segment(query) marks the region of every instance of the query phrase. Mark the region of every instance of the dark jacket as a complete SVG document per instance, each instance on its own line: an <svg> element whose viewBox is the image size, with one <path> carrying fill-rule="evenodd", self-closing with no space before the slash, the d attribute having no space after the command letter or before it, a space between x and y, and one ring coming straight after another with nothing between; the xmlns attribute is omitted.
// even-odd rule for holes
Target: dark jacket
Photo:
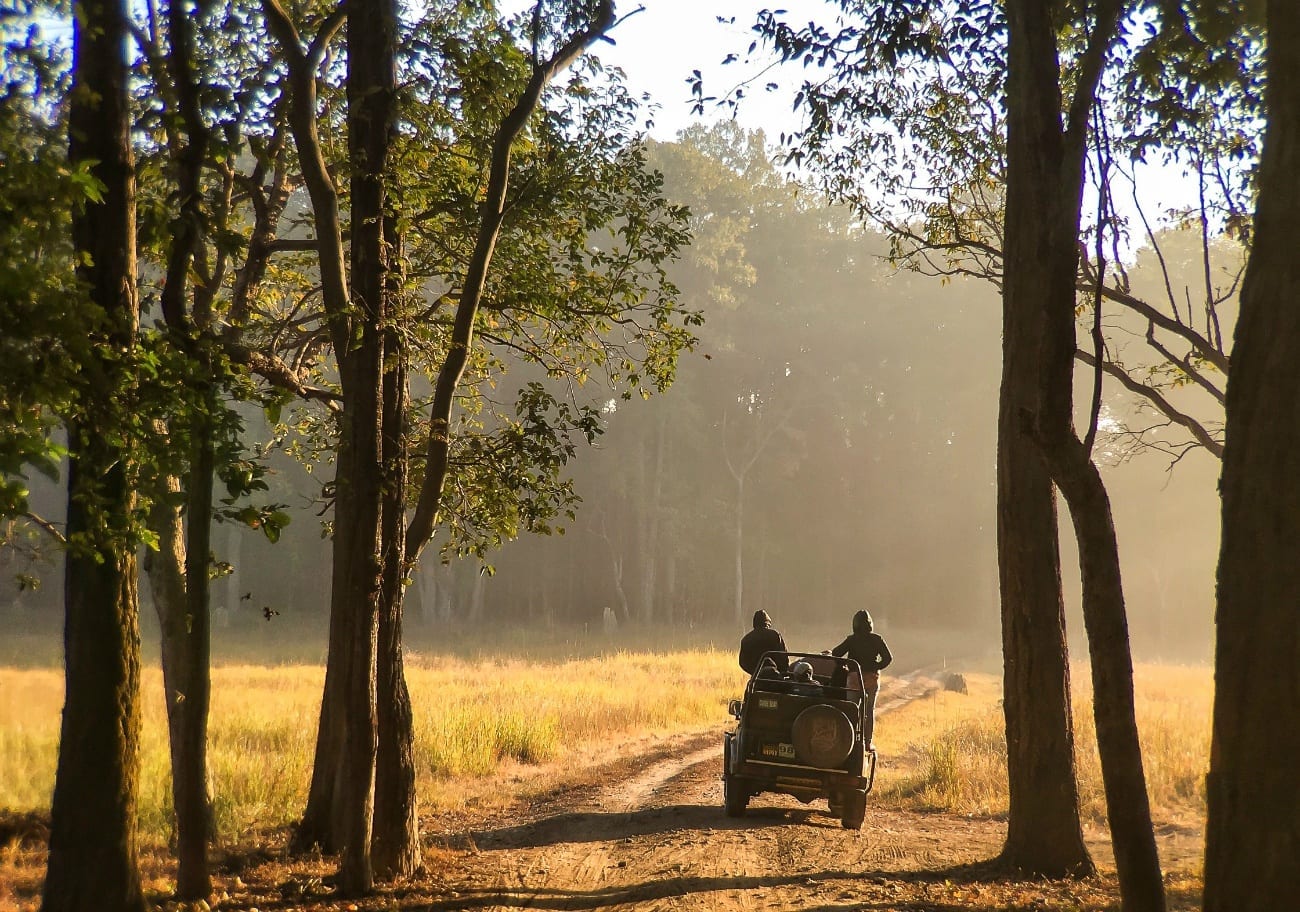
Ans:
<svg viewBox="0 0 1300 912"><path fill-rule="evenodd" d="M749 674L755 673L763 653L770 651L786 652L786 646L780 633L769 625L754 628L741 639L739 655L739 665ZM788 671L788 659L784 654L773 657L780 672L784 673Z"/></svg>
<svg viewBox="0 0 1300 912"><path fill-rule="evenodd" d="M854 632L831 651L833 655L839 657L845 656L857 662L865 675L876 672L888 666L892 660L892 656L883 638L874 632Z"/></svg>

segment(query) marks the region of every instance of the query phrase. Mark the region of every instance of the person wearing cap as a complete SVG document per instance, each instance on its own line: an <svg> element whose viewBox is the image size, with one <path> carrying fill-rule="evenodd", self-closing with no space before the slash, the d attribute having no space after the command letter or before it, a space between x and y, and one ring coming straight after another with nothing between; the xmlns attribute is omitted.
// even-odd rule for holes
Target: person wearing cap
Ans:
<svg viewBox="0 0 1300 912"><path fill-rule="evenodd" d="M772 625L771 618L765 610L758 610L753 617L753 629L742 638L739 653L739 666L750 675L756 672L763 655L768 652L775 652L780 654L771 656L777 668L784 675L788 670L788 658L784 654L787 650L782 636Z"/></svg>
<svg viewBox="0 0 1300 912"><path fill-rule="evenodd" d="M879 686L879 672L890 664L893 658L887 645L881 636L873 631L873 622L868 610L859 610L853 617L851 634L830 652L835 656L848 658L857 662L863 675L863 689L866 695L864 740L871 746L874 729L874 712Z"/></svg>

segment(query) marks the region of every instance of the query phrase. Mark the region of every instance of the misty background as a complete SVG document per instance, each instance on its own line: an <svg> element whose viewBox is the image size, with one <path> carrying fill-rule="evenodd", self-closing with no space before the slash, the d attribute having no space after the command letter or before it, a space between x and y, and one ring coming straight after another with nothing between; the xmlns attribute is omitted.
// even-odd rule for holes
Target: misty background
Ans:
<svg viewBox="0 0 1300 912"><path fill-rule="evenodd" d="M702 643L740 634L756 609L769 611L793 649L831 646L802 640L801 631L844 628L858 608L870 609L881 631L922 642L929 633L982 650L999 642L994 480L1000 362L1000 292L974 277L940 282L890 265L888 240L781 175L761 134L724 124L685 130L677 142L654 144L652 162L665 173L668 194L691 208L695 243L671 270L686 307L704 312L697 351L683 356L672 389L647 400L622 400L590 383L573 394L601 409L606 431L568 465L583 503L552 535L522 535L482 559L426 552L407 596L406 630L413 647L478 633L503 640L536 636L607 637L631 645L662 629ZM1201 449L1135 448L1127 431L1156 423L1135 399L1107 381L1099 455L1119 534L1134 651L1137 657L1203 661L1210 657L1218 540L1218 460ZM330 576L322 485L334 475L328 460L304 465L283 452L293 448L292 419L273 427L258 409L244 408L250 442L271 443L271 500L285 504L293 520L274 545L260 531L227 522L214 526L214 558L231 566L213 585L214 640L252 634L270 644L305 643L324 651ZM12 529L10 544L0 551L0 633L55 637L63 620L59 558ZM1174 285L1198 283L1199 239L1166 236ZM1062 527L1062 567L1072 634L1080 634L1076 553L1067 520ZM1112 315L1109 335L1132 365L1141 362L1141 330ZM60 521L65 494L56 484L33 478L33 510ZM1163 282L1148 249L1137 249L1130 267L1134 287ZM156 625L147 584L141 585L146 638ZM1078 402L1088 403L1090 374L1080 369ZM1239 250L1219 251L1227 270L1240 260Z"/></svg>

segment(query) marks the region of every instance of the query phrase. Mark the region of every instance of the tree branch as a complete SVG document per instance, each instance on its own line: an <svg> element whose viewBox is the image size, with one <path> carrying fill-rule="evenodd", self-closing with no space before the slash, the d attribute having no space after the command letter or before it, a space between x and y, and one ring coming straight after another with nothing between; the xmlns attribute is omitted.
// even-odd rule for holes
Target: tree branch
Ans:
<svg viewBox="0 0 1300 912"><path fill-rule="evenodd" d="M1211 435L1201 423L1194 418L1180 411L1156 388L1136 381L1124 368L1109 361L1102 361L1100 367L1105 373L1117 380L1129 391L1144 398L1172 422L1185 428L1190 432L1199 444L1218 458L1222 459L1223 445ZM1090 353L1080 350L1076 354L1076 359L1091 367L1099 366L1096 360Z"/></svg>
<svg viewBox="0 0 1300 912"><path fill-rule="evenodd" d="M613 0L601 0L588 27L572 35L548 60L534 64L532 75L513 107L500 124L493 141L486 196L481 206L480 226L457 308L449 349L437 379L430 418L425 472L414 513L407 532L406 563L413 563L433 534L447 470L450 447L450 416L456 391L468 362L473 340L473 326L485 289L487 275L504 216L509 178L512 146L541 101L542 93L551 80L612 27L615 21Z"/></svg>

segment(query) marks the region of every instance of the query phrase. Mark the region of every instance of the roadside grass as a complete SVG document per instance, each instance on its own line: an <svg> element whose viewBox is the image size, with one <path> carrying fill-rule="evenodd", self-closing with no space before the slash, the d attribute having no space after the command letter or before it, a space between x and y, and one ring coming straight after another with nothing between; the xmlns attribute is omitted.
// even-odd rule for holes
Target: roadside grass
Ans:
<svg viewBox="0 0 1300 912"><path fill-rule="evenodd" d="M423 810L452 808L495 791L485 780L505 768L556 766L610 750L623 737L643 737L722 722L727 701L739 691L740 674L730 651L696 650L661 655L618 652L596 657L553 662L412 656L407 666L414 713L418 786ZM289 824L301 813L309 780L324 669L314 665L264 666L225 665L214 668L209 756L219 836L228 845ZM0 808L10 812L44 811L52 793L63 688L58 670L0 668ZM143 843L163 847L170 835L172 817L165 715L160 670L145 670L139 809Z"/></svg>
<svg viewBox="0 0 1300 912"><path fill-rule="evenodd" d="M967 675L969 695L940 691L892 712L877 722L876 741L891 768L874 795L877 801L896 807L973 815L1003 816L1007 811L1006 754L1000 680L993 675ZM1149 794L1154 811L1163 817L1202 816L1205 803L1204 778L1208 770L1213 683L1210 668L1139 664L1135 669L1137 713ZM1090 680L1076 668L1073 708L1082 812L1086 820L1099 824L1105 821L1105 804L1092 710Z"/></svg>

